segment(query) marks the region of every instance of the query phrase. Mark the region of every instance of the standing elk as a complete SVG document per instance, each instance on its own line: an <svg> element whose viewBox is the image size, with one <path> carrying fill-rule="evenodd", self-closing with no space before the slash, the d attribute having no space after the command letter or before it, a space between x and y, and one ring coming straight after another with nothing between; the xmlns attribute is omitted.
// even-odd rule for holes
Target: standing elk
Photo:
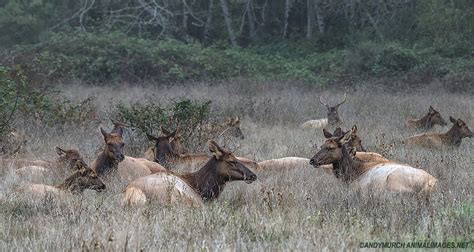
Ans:
<svg viewBox="0 0 474 252"><path fill-rule="evenodd" d="M409 127L427 130L431 129L434 125L438 125L445 126L447 125L446 121L442 118L441 114L437 111L431 106L430 105L428 113L423 117L419 119L409 119L405 122Z"/></svg>
<svg viewBox="0 0 474 252"><path fill-rule="evenodd" d="M450 121L454 124L448 132L442 134L438 133L428 133L420 134L410 137L405 140L405 143L412 145L417 145L428 148L432 147L453 146L459 147L462 141L462 139L467 137L472 138L474 134L463 120L454 118L450 116Z"/></svg>
<svg viewBox="0 0 474 252"><path fill-rule="evenodd" d="M27 184L19 188L19 191L29 194L39 198L42 198L48 195L59 196L64 196L68 194L66 193L71 193L75 194L80 193L87 189L98 191L100 192L106 188L105 184L102 181L97 175L95 171L90 168L85 162L81 160L77 160L74 165L75 172L71 175L62 183L56 186L53 186L41 184Z"/></svg>
<svg viewBox="0 0 474 252"><path fill-rule="evenodd" d="M320 119L316 120L311 120L307 121L301 125L301 127L306 129L313 128L317 129L324 128L329 127L327 126L334 127L342 124L342 121L339 115L339 111L338 110L340 106L346 102L347 94L346 92L344 95L343 101L339 103L334 106L330 106L322 100L322 96L320 94L319 99L319 101L322 105L326 107L327 111L327 118Z"/></svg>
<svg viewBox="0 0 474 252"><path fill-rule="evenodd" d="M104 129L100 128L102 134L104 138L105 146L102 151L92 165L92 168L101 176L117 173L121 180L125 180L130 181L139 177L145 176L155 172L167 170L159 164L147 160L143 158L135 158L123 155L124 143L122 137L122 132L121 128L114 130L113 133L107 133Z"/></svg>
<svg viewBox="0 0 474 252"><path fill-rule="evenodd" d="M347 183L353 182L362 188L371 188L393 192L425 193L429 193L436 187L437 179L425 171L405 165L394 163L386 163L366 162L354 157L353 149L347 146L347 142L350 136L351 132L341 136L328 139L322 146L320 150L311 159L310 164L316 168L321 165L332 164L336 177Z"/></svg>
<svg viewBox="0 0 474 252"><path fill-rule="evenodd" d="M212 156L206 164L198 171L181 175L170 172L160 172L134 180L127 186L122 194L123 203L126 205L142 205L149 201L154 201L164 205L169 205L182 204L193 207L202 207L204 201L210 201L215 199L219 196L227 182L241 180L247 183L251 183L257 179L257 176L230 152L219 146L213 140L209 140L208 146Z"/></svg>
<svg viewBox="0 0 474 252"><path fill-rule="evenodd" d="M166 135L158 137L153 136L148 134L148 139L155 142L154 151L153 161L158 163L163 166L169 169L173 165L178 165L199 166L205 163L210 157L207 153L184 154L178 154L171 144L174 140L176 134L176 130ZM258 164L254 161L243 157L236 157L239 161L252 168L255 168Z"/></svg>

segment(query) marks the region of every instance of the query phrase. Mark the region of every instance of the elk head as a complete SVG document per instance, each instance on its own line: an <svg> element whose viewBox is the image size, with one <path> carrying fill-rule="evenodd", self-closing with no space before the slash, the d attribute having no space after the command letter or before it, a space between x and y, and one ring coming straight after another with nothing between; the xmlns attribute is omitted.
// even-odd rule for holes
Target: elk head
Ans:
<svg viewBox="0 0 474 252"><path fill-rule="evenodd" d="M257 176L247 167L233 155L233 153L221 147L213 140L208 140L208 146L210 151L217 161L217 174L221 181L225 182L229 181L242 180L247 183L251 183L257 179Z"/></svg>
<svg viewBox="0 0 474 252"><path fill-rule="evenodd" d="M338 124L342 123L342 121L339 116L338 111L339 107L346 102L347 94L345 92L343 101L339 103L334 106L330 106L322 100L322 95L319 96L319 102L327 108L327 112L328 124L332 126L338 125Z"/></svg>
<svg viewBox="0 0 474 252"><path fill-rule="evenodd" d="M456 119L450 116L450 120L453 124L453 127L459 135L459 136L461 139L467 137L472 138L474 135L474 133L472 132L464 121L460 119Z"/></svg>
<svg viewBox="0 0 474 252"><path fill-rule="evenodd" d="M429 115L428 123L432 126L436 124L443 126L447 125L446 121L442 118L441 114L437 111L431 106L429 108L428 117Z"/></svg>
<svg viewBox="0 0 474 252"><path fill-rule="evenodd" d="M104 138L106 145L104 149L104 153L111 159L116 161L119 162L123 161L125 159L125 155L123 153L123 149L125 145L122 138L123 130L121 127L116 129L113 133L108 133L102 128L100 128L102 134Z"/></svg>
<svg viewBox="0 0 474 252"><path fill-rule="evenodd" d="M244 139L244 136L241 130L240 125L240 118L237 116L233 117L231 117L226 119L226 121L224 125L225 129L220 135L227 134L230 136L241 139Z"/></svg>

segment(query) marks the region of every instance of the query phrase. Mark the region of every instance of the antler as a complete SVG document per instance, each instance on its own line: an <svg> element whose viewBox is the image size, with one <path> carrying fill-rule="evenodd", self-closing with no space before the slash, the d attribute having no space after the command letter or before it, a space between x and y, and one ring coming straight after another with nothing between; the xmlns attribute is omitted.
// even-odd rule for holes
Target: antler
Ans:
<svg viewBox="0 0 474 252"><path fill-rule="evenodd" d="M320 95L319 98L319 102L323 105L327 107L328 107L328 105L322 101L322 95Z"/></svg>
<svg viewBox="0 0 474 252"><path fill-rule="evenodd" d="M335 107L339 107L341 105L346 102L347 95L346 91L344 94L344 98L342 102L336 105Z"/></svg>

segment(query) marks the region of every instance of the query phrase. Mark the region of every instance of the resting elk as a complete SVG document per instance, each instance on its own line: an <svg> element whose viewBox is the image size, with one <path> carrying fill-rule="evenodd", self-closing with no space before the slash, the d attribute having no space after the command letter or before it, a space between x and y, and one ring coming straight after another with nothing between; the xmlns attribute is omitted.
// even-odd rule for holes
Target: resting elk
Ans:
<svg viewBox="0 0 474 252"><path fill-rule="evenodd" d="M204 125L201 129L202 139L215 139L223 137L230 137L239 139L243 139L245 138L240 127L241 122L239 116L233 117L227 117L223 124L210 124Z"/></svg>
<svg viewBox="0 0 474 252"><path fill-rule="evenodd" d="M207 153L185 154L178 154L171 144L176 133L176 131L174 131L165 136L155 137L151 135L148 135L148 139L154 141L155 143L154 149L155 151L153 160L156 162L169 169L174 165L200 166L206 162L210 157ZM255 161L242 157L236 157L240 162L244 163L248 167L254 168L258 165Z"/></svg>
<svg viewBox="0 0 474 252"><path fill-rule="evenodd" d="M135 158L123 155L123 149L125 145L122 138L122 132L121 128L114 130L113 133L107 133L104 129L100 128L101 132L104 138L105 146L102 151L92 165L92 169L96 171L99 176L111 175L112 174L117 174L121 180L130 181L139 177L145 176L155 172L167 170L159 164L147 160L143 158Z"/></svg>
<svg viewBox="0 0 474 252"><path fill-rule="evenodd" d="M160 172L136 179L127 186L122 194L122 200L125 205L142 205L149 201L153 201L163 205L170 205L181 204L193 207L203 207L203 202L214 200L219 196L227 182L241 180L247 183L251 183L257 179L257 176L231 153L227 150L219 146L214 141L210 140L208 146L212 156L204 166L198 171L181 175L170 172Z"/></svg>
<svg viewBox="0 0 474 252"><path fill-rule="evenodd" d="M325 164L332 164L336 177L347 183L351 182L356 184L362 188L370 188L395 192L422 193L429 193L436 187L437 179L425 171L405 165L394 163L379 163L362 161L354 156L353 150L351 151L347 145L347 141L350 136L351 132L342 136L329 139L323 144L320 150L313 157L310 162L315 168Z"/></svg>
<svg viewBox="0 0 474 252"><path fill-rule="evenodd" d="M38 160L30 159L13 159L9 161L9 164L16 168L15 173L21 176L30 175L43 175L47 173L65 173L63 172L74 170L75 164L77 160L83 160L83 158L79 151L74 149L65 149L56 146L55 149L58 156L55 160L51 161Z"/></svg>
<svg viewBox="0 0 474 252"><path fill-rule="evenodd" d="M406 123L409 127L410 127L427 130L431 129L435 125L437 125L446 126L447 124L439 112L435 110L431 105L429 109L428 113L423 117L419 119L408 119Z"/></svg>
<svg viewBox="0 0 474 252"><path fill-rule="evenodd" d="M357 150L362 150L356 152L355 155L357 158L363 161L375 162L382 163L387 162L391 162L381 155L377 153L373 152L367 152L365 148L362 145L362 141L358 134L358 128L354 124L350 131L344 132L339 127L335 130L333 134L324 129L323 130L323 134L327 140L336 137L340 137L350 132L350 134L347 143L348 146L356 149Z"/></svg>
<svg viewBox="0 0 474 252"><path fill-rule="evenodd" d="M161 127L161 132L162 132L164 136L170 136L174 134L174 136L173 137L169 139L169 141L171 148L176 154L183 155L187 153L188 152L187 150L182 143L182 137L177 128L175 132L174 133L168 130L163 127ZM152 146L147 149L144 155L144 158L151 161L154 161L155 151L155 146ZM148 139L155 142L157 138L149 134L147 134Z"/></svg>
<svg viewBox="0 0 474 252"><path fill-rule="evenodd" d="M64 182L56 186L53 186L41 184L28 184L21 186L18 190L21 192L29 194L39 198L42 198L48 195L57 196L64 196L70 193L76 194L82 192L87 189L98 191L100 192L106 188L105 184L101 180L97 175L95 171L88 167L86 163L81 160L77 160L74 165L73 169L76 170L73 174L68 177Z"/></svg>
<svg viewBox="0 0 474 252"><path fill-rule="evenodd" d="M283 157L285 158L272 159L259 162L256 171L271 170L277 170L297 168L311 168L310 159L306 158L296 157ZM376 153L370 152L365 152L365 148L362 146L362 142L360 138L357 133L358 131L356 124L352 128L352 132L348 141L348 146L362 150L362 152L357 152L356 155L359 159L367 161L380 162L389 162L389 160L385 158L381 155ZM323 129L324 136L328 139L341 136L345 134L339 126L332 134L325 129ZM321 165L320 168L323 168L325 172L329 173L333 173L332 164L328 164L326 165Z"/></svg>
<svg viewBox="0 0 474 252"><path fill-rule="evenodd" d="M405 140L405 143L412 145L417 145L428 148L432 147L453 146L459 147L462 141L462 139L467 137L472 138L474 134L463 120L454 118L450 116L450 120L453 125L449 131L443 134L437 133L428 133L420 134L410 137Z"/></svg>
<svg viewBox="0 0 474 252"><path fill-rule="evenodd" d="M321 94L319 97L319 102L326 107L327 111L327 118L315 120L310 120L302 124L301 127L306 129L313 128L317 129L324 128L329 127L327 126L334 127L342 124L342 121L339 115L339 111L338 110L340 106L346 102L347 94L346 92L344 95L343 101L339 103L334 106L329 106L327 103L323 102Z"/></svg>

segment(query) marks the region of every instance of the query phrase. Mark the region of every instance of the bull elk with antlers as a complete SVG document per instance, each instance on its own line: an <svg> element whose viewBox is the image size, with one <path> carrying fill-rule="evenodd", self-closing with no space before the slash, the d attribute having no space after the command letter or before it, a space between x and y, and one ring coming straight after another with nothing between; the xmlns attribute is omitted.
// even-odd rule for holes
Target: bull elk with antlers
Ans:
<svg viewBox="0 0 474 252"><path fill-rule="evenodd" d="M301 127L306 129L311 128L317 129L324 128L329 127L327 126L333 127L338 126L342 124L342 121L339 115L339 111L338 110L340 106L346 102L347 97L347 93L345 93L344 96L343 101L339 103L334 106L331 106L324 102L322 98L322 95L319 96L319 101L322 105L326 107L327 111L327 118L320 119L314 120L310 120L302 124Z"/></svg>

